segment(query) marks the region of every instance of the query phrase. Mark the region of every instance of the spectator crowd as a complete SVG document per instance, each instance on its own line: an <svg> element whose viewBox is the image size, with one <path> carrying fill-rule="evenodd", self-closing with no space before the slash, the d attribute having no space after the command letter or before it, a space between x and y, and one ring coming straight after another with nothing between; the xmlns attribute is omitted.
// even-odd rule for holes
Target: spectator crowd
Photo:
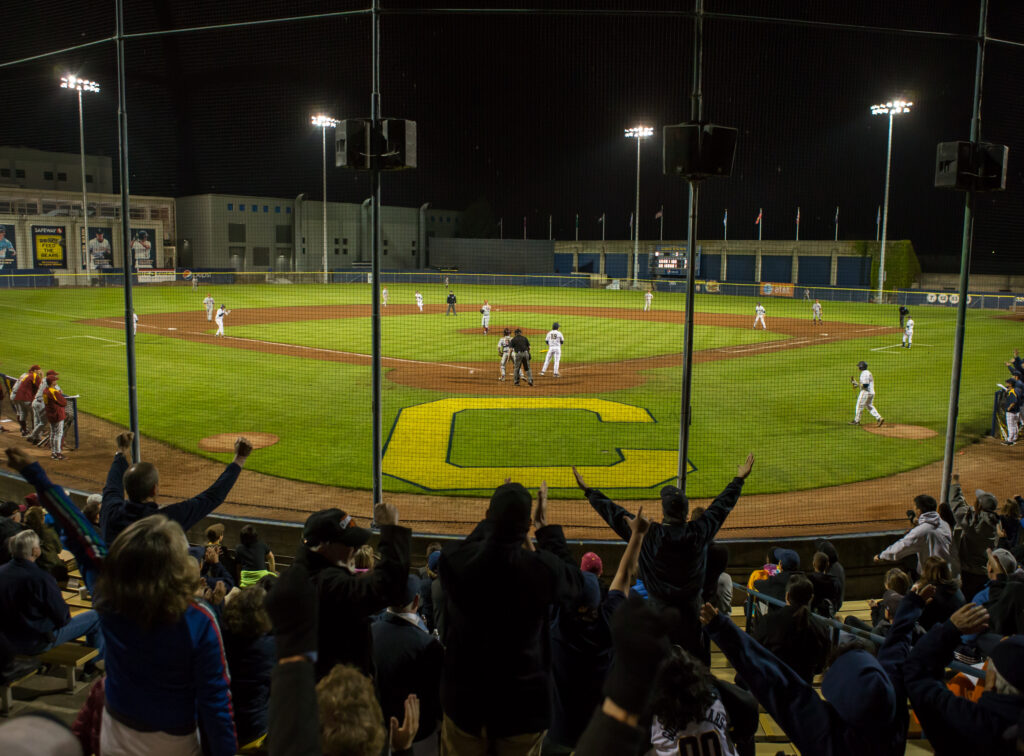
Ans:
<svg viewBox="0 0 1024 756"><path fill-rule="evenodd" d="M1000 502L987 490L967 495L954 475L948 503L917 495L906 533L873 558L888 567L868 621L843 615L847 576L834 542L818 540L808 562L796 550L774 545L734 598L727 545L715 541L755 467L751 454L708 507L694 508L675 485L662 488L660 517L628 511L574 472L581 494L626 546L606 585L603 561L594 552L574 561L561 526L550 519L545 485L534 494L511 480L495 489L484 517L464 539L429 544L423 569L411 570L411 534L393 503L374 506L376 535L337 507L309 515L290 567L247 524L230 548L222 525L207 527L204 542L190 545L185 535L224 502L253 449L244 438L237 439L234 458L206 491L181 502L158 506L159 472L152 463L132 461L132 434L119 434L104 491L81 510L23 448L8 448L7 463L36 490L25 504L6 502L0 508L0 680L18 679L45 651L84 635L100 656L85 672L93 688L71 730L39 714L27 713L0 726L0 753L201 754L255 753L309 755L449 754L455 756L570 754L753 754L761 706L804 754L901 754L912 726L919 726L938 754L1012 754L1024 747L1024 497ZM61 550L71 551L95 608L71 616L60 589L69 578ZM710 672L713 645L727 658L736 674L729 681ZM946 673L952 662L976 666L973 675ZM731 620L733 603L743 603L744 631Z"/></svg>

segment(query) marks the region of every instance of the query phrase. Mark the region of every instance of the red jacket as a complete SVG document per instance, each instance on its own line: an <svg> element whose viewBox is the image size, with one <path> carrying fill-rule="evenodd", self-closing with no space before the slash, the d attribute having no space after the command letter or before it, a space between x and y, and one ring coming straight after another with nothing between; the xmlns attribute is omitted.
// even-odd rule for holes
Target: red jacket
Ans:
<svg viewBox="0 0 1024 756"><path fill-rule="evenodd" d="M65 408L67 401L60 389L55 386L50 386L44 392L45 412L48 422L55 423L62 421L66 419L66 413Z"/></svg>
<svg viewBox="0 0 1024 756"><path fill-rule="evenodd" d="M37 392L42 381L42 374L38 372L31 372L23 375L20 380L20 384L16 395L13 397L15 401L34 401Z"/></svg>

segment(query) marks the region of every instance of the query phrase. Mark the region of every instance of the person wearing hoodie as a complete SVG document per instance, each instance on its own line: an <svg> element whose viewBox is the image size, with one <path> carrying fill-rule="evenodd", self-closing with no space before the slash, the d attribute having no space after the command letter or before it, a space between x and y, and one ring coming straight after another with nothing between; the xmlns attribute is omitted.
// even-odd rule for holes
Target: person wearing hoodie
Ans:
<svg viewBox="0 0 1024 756"><path fill-rule="evenodd" d="M653 523L642 545L639 558L639 574L655 609L674 607L680 611L681 619L672 632L672 640L694 655L701 656L701 631L698 617L705 577L708 546L739 499L743 485L754 465L754 457L752 453L737 469L737 474L700 517L688 523L689 501L679 488L666 485L661 491L663 523ZM629 512L606 497L601 491L588 487L577 470L572 468L577 482L591 506L622 539L628 541L631 534L628 524Z"/></svg>
<svg viewBox="0 0 1024 756"><path fill-rule="evenodd" d="M962 534L959 547L960 573L964 595L969 599L982 589L988 579L987 572L988 551L997 548L999 518L997 514L998 502L995 496L978 488L975 493L975 502L973 506L968 505L963 495L958 474L953 474L950 492L950 500L954 517Z"/></svg>
<svg viewBox="0 0 1024 756"><path fill-rule="evenodd" d="M916 573L921 574L924 561L930 556L937 556L945 560L949 559L952 534L950 529L937 512L938 507L934 498L924 493L915 497L915 523L908 533L874 557L874 562L897 561L909 556L916 556Z"/></svg>
<svg viewBox="0 0 1024 756"><path fill-rule="evenodd" d="M974 598L974 603L982 605L988 610L990 617L990 631L1002 635L1007 635L1024 633L1024 571L1019 566L1015 557L1005 549L990 550L988 557L988 581L985 586Z"/></svg>
<svg viewBox="0 0 1024 756"><path fill-rule="evenodd" d="M845 598L845 585L846 581L845 568L840 562L838 553L834 545L828 539L820 539L815 544L816 551L821 552L827 555L829 560L828 573L833 576L839 581L840 589L839 603L835 608L838 613Z"/></svg>
<svg viewBox="0 0 1024 756"><path fill-rule="evenodd" d="M464 540L443 550L439 565L447 619L446 650L441 682L441 698L443 710L442 743L443 753L481 753L496 747L502 754L538 754L551 717L549 617L552 606L578 596L583 590L583 575L571 558L561 526L548 524L546 510L547 486L542 483L533 520L537 545L528 537L531 524L531 494L521 484L507 482L494 491L485 517Z"/></svg>
<svg viewBox="0 0 1024 756"><path fill-rule="evenodd" d="M991 651L985 674L985 691L976 702L955 695L944 683L945 668L952 659L962 636L980 633L989 628L989 615L985 608L966 603L946 621L934 627L916 643L903 667L904 679L913 709L936 753L959 756L966 753L994 756L1016 754L1016 731L1024 712L1024 638L1017 634L1004 639Z"/></svg>
<svg viewBox="0 0 1024 756"><path fill-rule="evenodd" d="M904 753L908 722L902 678L914 625L932 589L925 588L921 596L905 600L900 606L891 631L876 658L857 643L839 649L836 657L825 673L820 693L794 670L740 629L727 617L707 603L701 611L701 622L759 702L779 725L801 753L812 753L818 756L859 756L865 753L896 756Z"/></svg>

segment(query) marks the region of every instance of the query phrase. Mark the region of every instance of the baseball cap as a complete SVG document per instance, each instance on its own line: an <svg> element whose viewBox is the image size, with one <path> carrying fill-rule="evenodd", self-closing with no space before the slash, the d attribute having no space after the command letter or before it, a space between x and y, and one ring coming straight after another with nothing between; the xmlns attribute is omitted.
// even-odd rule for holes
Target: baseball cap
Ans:
<svg viewBox="0 0 1024 756"><path fill-rule="evenodd" d="M864 370L862 369L867 369L868 365L865 361L859 361L857 365L858 368Z"/></svg>
<svg viewBox="0 0 1024 756"><path fill-rule="evenodd" d="M31 371L39 370L40 368L41 367L37 364L33 364L29 369Z"/></svg>
<svg viewBox="0 0 1024 756"><path fill-rule="evenodd" d="M778 548L774 549L774 561L779 564L784 571L795 571L800 569L800 559L798 553L794 550L783 548Z"/></svg>
<svg viewBox="0 0 1024 756"><path fill-rule="evenodd" d="M436 573L438 569L439 563L441 556L441 551L439 550L430 554L427 560L427 565L429 570Z"/></svg>
<svg viewBox="0 0 1024 756"><path fill-rule="evenodd" d="M976 489L975 496L982 510L993 512L998 508L998 500L994 495L981 489Z"/></svg>
<svg viewBox="0 0 1024 756"><path fill-rule="evenodd" d="M1016 559L1011 552L1003 548L996 549L987 549L987 553L988 557L993 558L998 562L1003 572L1007 575L1011 575L1017 570L1018 564Z"/></svg>
<svg viewBox="0 0 1024 756"><path fill-rule="evenodd" d="M895 617L899 606L905 596L894 591L886 591L886 594L883 599L882 603L884 610L890 613Z"/></svg>
<svg viewBox="0 0 1024 756"><path fill-rule="evenodd" d="M678 487L671 485L665 485L660 492L660 496L662 504L663 514L684 521L688 515L689 503L687 498Z"/></svg>
<svg viewBox="0 0 1024 756"><path fill-rule="evenodd" d="M54 372L53 372L46 375L46 379L47 383L51 384L55 382L60 375Z"/></svg>
<svg viewBox="0 0 1024 756"><path fill-rule="evenodd" d="M586 552L582 557L580 565L581 571L593 574L600 577L603 571L603 563L600 557L595 552Z"/></svg>
<svg viewBox="0 0 1024 756"><path fill-rule="evenodd" d="M402 607L412 603L419 593L421 582L419 578L411 574L407 576L404 594L403 593Z"/></svg>
<svg viewBox="0 0 1024 756"><path fill-rule="evenodd" d="M312 546L327 543L340 543L347 546L356 547L362 546L368 541L372 534L370 530L358 527L354 523L351 517L338 508L331 508L311 514L306 520L303 531L303 539L306 544Z"/></svg>
<svg viewBox="0 0 1024 756"><path fill-rule="evenodd" d="M486 515L487 520L493 522L502 530L518 530L524 533L529 529L530 512L532 503L532 498L528 490L519 483L506 483L497 488L491 498Z"/></svg>
<svg viewBox="0 0 1024 756"><path fill-rule="evenodd" d="M1019 690L1024 689L1024 636L1015 635L1002 640L992 651L989 658L1001 676L1009 683Z"/></svg>
<svg viewBox="0 0 1024 756"><path fill-rule="evenodd" d="M51 369L46 372L46 374L47 376L52 375L58 375L57 371Z"/></svg>

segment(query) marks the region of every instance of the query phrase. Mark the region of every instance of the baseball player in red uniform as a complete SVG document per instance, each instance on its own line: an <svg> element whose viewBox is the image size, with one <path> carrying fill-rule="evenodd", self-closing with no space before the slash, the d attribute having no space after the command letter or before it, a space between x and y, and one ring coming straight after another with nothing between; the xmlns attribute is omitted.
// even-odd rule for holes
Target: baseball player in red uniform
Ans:
<svg viewBox="0 0 1024 756"><path fill-rule="evenodd" d="M65 458L62 453L62 443L64 424L67 416L65 408L68 402L57 384L58 374L54 372L47 375L46 380L47 386L44 392L45 414L50 427L51 458L58 460L64 460Z"/></svg>
<svg viewBox="0 0 1024 756"><path fill-rule="evenodd" d="M20 426L21 436L27 436L30 432L27 426L32 417L32 403L42 383L42 375L40 366L32 365L28 372L21 375L12 390L12 401L15 407Z"/></svg>

